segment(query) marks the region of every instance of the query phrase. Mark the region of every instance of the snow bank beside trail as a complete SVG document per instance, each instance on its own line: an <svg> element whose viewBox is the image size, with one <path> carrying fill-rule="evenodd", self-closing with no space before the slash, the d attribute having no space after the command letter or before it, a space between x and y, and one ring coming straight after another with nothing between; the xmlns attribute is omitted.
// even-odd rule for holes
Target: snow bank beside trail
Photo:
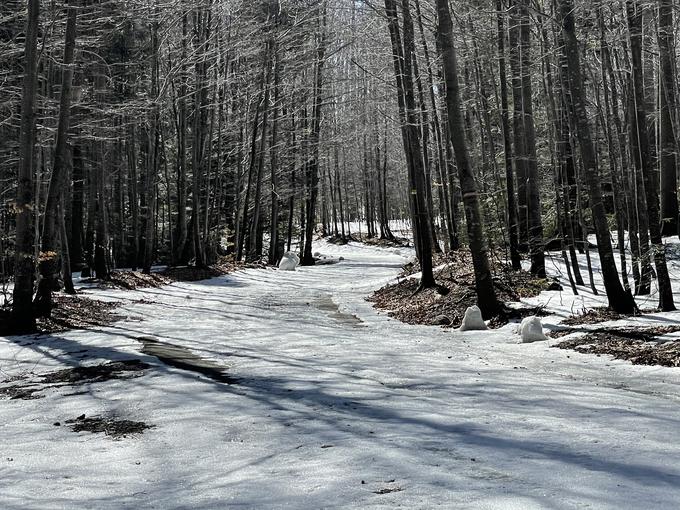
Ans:
<svg viewBox="0 0 680 510"><path fill-rule="evenodd" d="M529 306L540 306L548 315L541 319L546 329L553 329L569 316L578 315L592 308L609 306L602 278L600 260L595 247L590 252L594 283L597 290L596 295L590 287L586 255L577 253L578 265L585 284L577 287L578 295L573 294L568 280L566 266L559 252L546 252L546 268L547 274L558 278L563 287L561 291L546 291L535 297L522 299L521 304ZM668 269L673 289L676 306L680 305L680 241L676 238L664 238ZM619 321L618 325L633 325L648 321L662 322L680 320L680 315L675 312L666 313L660 312ZM658 288L656 279L652 279L650 295L634 296L639 309L655 309L658 305ZM632 266L629 252L627 261L628 281L633 286ZM621 261L617 250L615 250L615 261L620 276L621 270ZM589 242L596 243L595 235L590 235ZM529 261L524 261L525 268L528 269ZM612 232L613 239L616 239L616 233Z"/></svg>

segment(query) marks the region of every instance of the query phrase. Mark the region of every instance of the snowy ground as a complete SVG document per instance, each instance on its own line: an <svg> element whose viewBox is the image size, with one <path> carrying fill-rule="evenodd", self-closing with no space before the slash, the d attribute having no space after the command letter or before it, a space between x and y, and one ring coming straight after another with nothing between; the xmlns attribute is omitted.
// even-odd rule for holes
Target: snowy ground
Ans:
<svg viewBox="0 0 680 510"><path fill-rule="evenodd" d="M137 358L154 365L143 377L48 391L41 400L0 400L0 509L94 508L98 509L175 508L551 508L677 508L680 502L680 369L632 366L628 363L549 348L550 341L520 345L511 325L495 331L462 333L430 327L404 325L375 312L363 297L395 276L410 252L355 245L316 247L325 254L346 257L343 263L291 271L250 270L216 279L132 292L89 290L89 295L125 299L128 319L106 328L38 337L0 338L0 380L28 372L41 373L79 363ZM195 354L219 364L240 382L230 385L166 365L139 352L141 334L188 348ZM114 416L156 425L142 435L117 440L52 424L83 414ZM579 303L566 290L541 296L555 312L564 314ZM548 326L558 322L558 316L545 319ZM154 304L132 304L143 297Z"/></svg>

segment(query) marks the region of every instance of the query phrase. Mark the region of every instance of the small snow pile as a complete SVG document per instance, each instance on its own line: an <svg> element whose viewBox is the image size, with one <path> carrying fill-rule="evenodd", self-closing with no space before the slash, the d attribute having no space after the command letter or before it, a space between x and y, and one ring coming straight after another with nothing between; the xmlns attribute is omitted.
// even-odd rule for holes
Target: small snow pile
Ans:
<svg viewBox="0 0 680 510"><path fill-rule="evenodd" d="M535 316L530 316L523 319L517 332L521 337L521 342L524 343L547 340L548 339L543 332L543 327L540 319Z"/></svg>
<svg viewBox="0 0 680 510"><path fill-rule="evenodd" d="M481 330L486 330L487 327L483 319L481 311L478 306L474 305L467 308L461 325L459 329L460 331Z"/></svg>
<svg viewBox="0 0 680 510"><path fill-rule="evenodd" d="M300 261L299 257L295 253L291 252L285 252L282 257L278 265L279 269L289 271L295 271L297 266L299 265Z"/></svg>

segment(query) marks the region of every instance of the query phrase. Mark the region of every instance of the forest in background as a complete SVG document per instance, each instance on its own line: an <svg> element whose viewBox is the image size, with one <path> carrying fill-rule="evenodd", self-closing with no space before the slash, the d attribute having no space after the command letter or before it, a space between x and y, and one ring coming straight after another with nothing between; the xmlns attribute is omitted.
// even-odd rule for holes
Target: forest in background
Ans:
<svg viewBox="0 0 680 510"><path fill-rule="evenodd" d="M231 0L29 1L5 0L0 7L0 269L4 286L14 284L4 303L17 330L32 330L37 316L51 313L53 291L69 283L71 270L107 279L115 268L128 267L149 272L153 264L208 266L223 257L276 264L284 251L299 250L303 264L314 264L311 242L317 233L346 241L359 234L349 227L360 221L363 236L390 239L389 219L409 219L422 272L421 288L435 287L432 253L468 247L472 255L479 306L487 319L501 310L493 285L490 258L505 260L518 270L522 256L530 258L532 274L545 276L545 250L561 250L573 291L594 281L576 263L577 250L590 254L587 236L594 232L608 303L616 312L634 312L634 295L648 294L656 278L661 310L674 310L662 236L678 234L677 161L676 3L672 0L646 1L412 0L356 1L334 0Z"/></svg>

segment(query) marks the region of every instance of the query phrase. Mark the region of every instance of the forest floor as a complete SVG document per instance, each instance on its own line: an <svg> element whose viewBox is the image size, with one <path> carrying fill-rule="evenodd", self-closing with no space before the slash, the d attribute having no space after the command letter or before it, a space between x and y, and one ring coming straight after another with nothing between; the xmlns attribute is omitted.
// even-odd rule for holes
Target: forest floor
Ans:
<svg viewBox="0 0 680 510"><path fill-rule="evenodd" d="M390 283L373 293L369 299L379 309L388 311L389 316L410 324L438 325L458 328L468 307L477 304L477 299L471 253L466 248L446 254L435 254L433 262L436 266L434 271L436 282L440 287L419 291L419 265L417 261L408 263L397 282ZM545 290L562 290L561 283L555 278L537 278L526 270L514 271L505 264L497 262L493 265L494 285L498 299L504 303L518 303L522 298L538 296ZM490 321L489 326L495 328L529 315L544 315L543 307L539 306L524 306L507 309Z"/></svg>
<svg viewBox="0 0 680 510"><path fill-rule="evenodd" d="M436 508L678 508L680 486L680 369L636 364L601 354L552 347L591 334L632 329L643 339L677 338L678 313L652 313L591 324L563 325L564 320L603 303L603 298L585 290L573 297L568 287L521 298L517 306L542 306L544 327L560 335L542 343L520 344L513 323L488 331L471 332L402 323L375 309L366 297L398 276L413 251L352 243L340 246L318 242L314 249L344 261L337 264L300 268L295 272L249 269L206 280L130 290L91 287L85 294L102 302L116 302L117 323L58 333L0 338L0 505L3 509L106 508ZM549 272L561 278L560 260L549 258ZM671 274L679 282L677 261L671 261ZM638 304L652 309L654 295Z"/></svg>

